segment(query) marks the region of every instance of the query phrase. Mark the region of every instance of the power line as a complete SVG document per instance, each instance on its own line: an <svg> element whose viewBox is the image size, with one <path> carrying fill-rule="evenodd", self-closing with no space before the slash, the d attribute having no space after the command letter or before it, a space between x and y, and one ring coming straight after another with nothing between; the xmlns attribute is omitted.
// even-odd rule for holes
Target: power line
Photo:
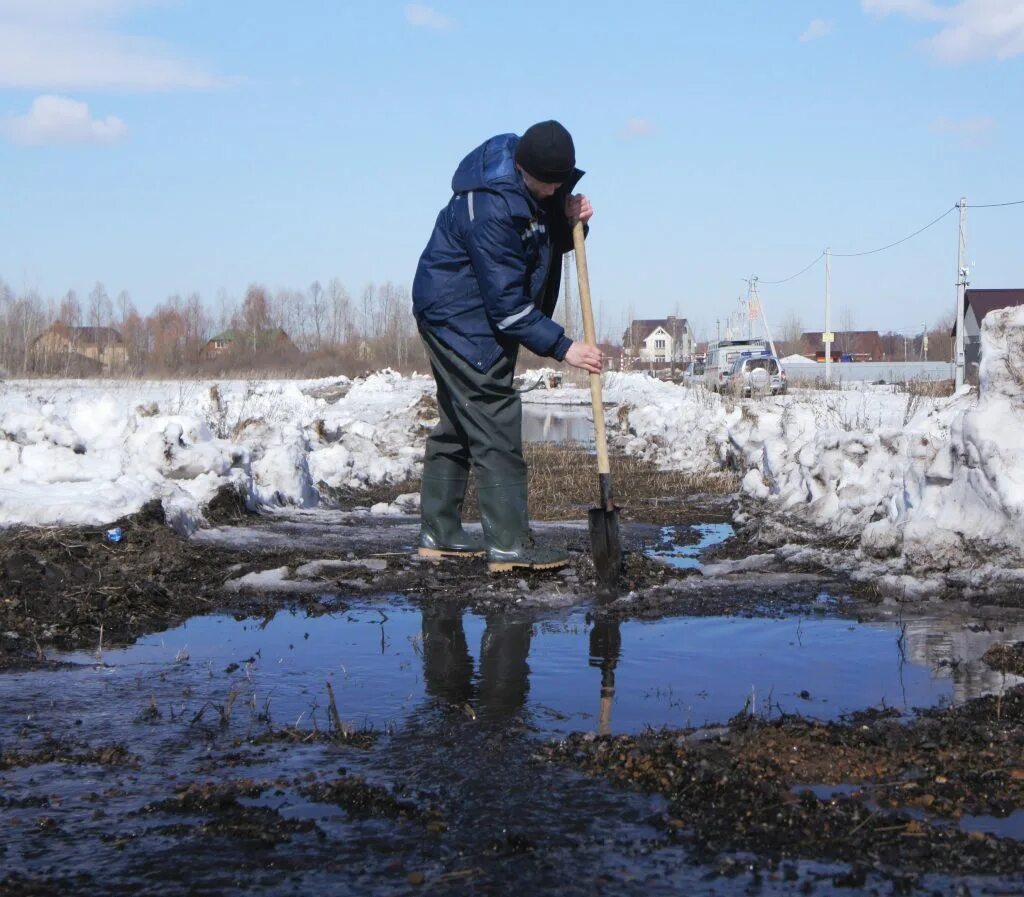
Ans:
<svg viewBox="0 0 1024 897"><path fill-rule="evenodd" d="M785 283L794 279L805 273L813 267L824 257L824 253L821 253L807 266L795 274L783 279L771 281L765 280L758 280L759 283L767 285L776 285Z"/></svg>
<svg viewBox="0 0 1024 897"><path fill-rule="evenodd" d="M945 211L927 224L903 238L877 248L861 252L847 253L832 252L831 256L850 258L871 255L893 248L913 238L934 226L958 208L959 202ZM780 285L795 279L810 270L825 256L824 252L816 257L810 264L791 276L778 280L758 280L762 285ZM968 208L972 209L991 208L1024 205L1024 200L986 204L969 204Z"/></svg>
<svg viewBox="0 0 1024 897"><path fill-rule="evenodd" d="M924 232L942 220L958 208L958 204L955 204L930 222L924 226L910 234L896 241L881 247L867 251L851 253L843 253L833 252L832 255L838 257L859 257L873 254L887 250L903 243Z"/></svg>
<svg viewBox="0 0 1024 897"><path fill-rule="evenodd" d="M972 210L980 208L990 208L1011 206L1024 204L1024 200L1020 200L1018 201L1005 202L988 204L968 204L968 208Z"/></svg>

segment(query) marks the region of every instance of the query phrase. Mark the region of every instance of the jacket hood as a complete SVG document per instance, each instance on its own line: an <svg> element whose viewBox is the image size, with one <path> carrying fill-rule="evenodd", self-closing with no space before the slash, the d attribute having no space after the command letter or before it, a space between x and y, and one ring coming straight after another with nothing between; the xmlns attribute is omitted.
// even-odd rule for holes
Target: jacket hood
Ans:
<svg viewBox="0 0 1024 897"><path fill-rule="evenodd" d="M451 184L453 193L459 194L474 190L485 189L504 195L511 211L524 217L532 217L535 203L515 166L514 153L520 139L518 135L510 133L490 138L467 155L461 162L455 172ZM571 179L562 189L570 193L584 173L577 168Z"/></svg>

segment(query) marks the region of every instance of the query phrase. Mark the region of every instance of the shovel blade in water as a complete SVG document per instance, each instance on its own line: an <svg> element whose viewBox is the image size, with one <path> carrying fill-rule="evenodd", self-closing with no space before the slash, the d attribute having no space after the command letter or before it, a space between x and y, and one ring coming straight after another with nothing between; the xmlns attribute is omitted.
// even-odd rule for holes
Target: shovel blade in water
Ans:
<svg viewBox="0 0 1024 897"><path fill-rule="evenodd" d="M591 508L588 516L593 558L599 583L609 592L617 594L622 565L622 554L619 524L619 512L617 508L610 511L603 507Z"/></svg>

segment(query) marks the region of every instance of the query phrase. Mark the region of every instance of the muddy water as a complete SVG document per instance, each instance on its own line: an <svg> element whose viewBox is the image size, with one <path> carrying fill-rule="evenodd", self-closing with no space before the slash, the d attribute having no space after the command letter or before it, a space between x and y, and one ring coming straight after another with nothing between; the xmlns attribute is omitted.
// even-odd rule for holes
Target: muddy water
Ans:
<svg viewBox="0 0 1024 897"><path fill-rule="evenodd" d="M689 528L698 535L698 540L691 544L678 544L675 539L678 533L677 527L663 527L660 534L661 540L659 546L647 552L651 556L657 558L675 569L700 569L700 555L709 548L725 542L735 534L731 525L723 523L697 525Z"/></svg>
<svg viewBox="0 0 1024 897"><path fill-rule="evenodd" d="M831 596L822 594L819 612L786 618L688 617L612 622L586 608L473 613L456 602L417 602L396 596L315 615L273 609L261 618L213 615L143 638L129 648L64 655L71 669L0 676L0 894L394 894L425 890L438 893L787 894L796 886L750 861L701 863L664 837L664 801L536 760L538 745L572 731L638 732L647 727L703 726L744 713L798 712L826 719L867 706L914 707L962 701L1016 682L992 672L979 659L990 643L1024 639L1024 622L997 621L964 609L914 618L861 622L833 617ZM354 781L357 776L391 799L353 805L324 802L310 786ZM830 886L834 867L795 862L791 868L818 893L862 893ZM967 817L959 825L1020 837L1019 818ZM667 559L698 565L700 548L666 539L657 549ZM327 738L332 693L342 726L364 737L346 742ZM932 875L926 884L939 893L955 893L955 883ZM705 547L728 533L710 528L697 533Z"/></svg>
<svg viewBox="0 0 1024 897"><path fill-rule="evenodd" d="M744 709L765 714L788 712L828 718L869 705L907 709L974 697L1001 686L1002 676L986 674L979 659L988 641L980 639L968 658L948 666L912 645L908 655L907 630L892 623L858 623L825 617L771 619L726 617L671 618L653 622L590 622L585 609L553 616L498 614L485 618L446 603L417 606L396 600L385 607L367 606L313 618L284 611L267 620L209 616L143 639L131 648L94 654L70 654L60 658L81 665L73 672L25 674L8 679L4 687L44 695L56 687L89 701L120 685L136 684L162 706L187 689L195 699L214 700L225 681L239 688L246 704L268 711L277 723L326 726L327 682L331 683L342 718L356 726L381 731L399 730L425 701L446 702L482 719L514 720L534 731L550 735L597 728L602 682L615 681L610 730L632 734L648 727L702 726L727 719ZM942 621L920 620L912 631L925 637L940 630Z"/></svg>

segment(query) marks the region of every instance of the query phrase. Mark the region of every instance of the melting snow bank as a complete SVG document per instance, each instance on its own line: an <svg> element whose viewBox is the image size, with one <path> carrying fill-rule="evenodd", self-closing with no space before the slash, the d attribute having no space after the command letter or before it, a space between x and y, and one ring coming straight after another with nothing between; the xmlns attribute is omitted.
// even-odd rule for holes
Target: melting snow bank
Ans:
<svg viewBox="0 0 1024 897"><path fill-rule="evenodd" d="M149 499L160 498L170 522L183 533L195 529L202 517L202 509L224 486L238 491L250 507L285 505L312 507L331 489L351 490L417 475L422 456L424 432L437 420L430 377L405 378L387 370L352 382L346 378L312 381L19 381L0 384L0 525L27 524L99 525L135 512ZM415 504L415 496L403 497L402 511Z"/></svg>
<svg viewBox="0 0 1024 897"><path fill-rule="evenodd" d="M736 522L756 531L759 541L777 546L779 559L854 570L854 575L895 593L932 594L946 585L968 592L1024 586L1024 307L991 313L983 325L980 395L967 388L950 398L936 399L877 388L865 391L795 391L789 396L732 404L711 393L657 382L641 375L612 375L606 391L625 403L619 411L621 447L665 466L696 472L729 465L740 473L745 501ZM807 543L833 545L839 539L854 552L808 547Z"/></svg>
<svg viewBox="0 0 1024 897"><path fill-rule="evenodd" d="M994 312L984 320L980 395L967 388L951 398L923 397L880 387L835 391L794 390L787 396L735 402L697 388L680 387L636 373L605 375L604 391L617 447L663 466L695 473L734 469L741 475L743 502L735 520L783 561L844 569L893 593L931 594L947 585L967 592L1024 587L1024 308ZM224 486L237 490L251 507L315 507L337 491L400 481L418 474L426 432L436 419L432 379L384 372L358 380L201 382L19 381L0 385L0 523L99 525L133 512L156 497L177 529L190 532L202 520L202 509ZM525 403L589 404L589 391L574 386L527 391ZM416 494L370 509L375 515L416 513Z"/></svg>

